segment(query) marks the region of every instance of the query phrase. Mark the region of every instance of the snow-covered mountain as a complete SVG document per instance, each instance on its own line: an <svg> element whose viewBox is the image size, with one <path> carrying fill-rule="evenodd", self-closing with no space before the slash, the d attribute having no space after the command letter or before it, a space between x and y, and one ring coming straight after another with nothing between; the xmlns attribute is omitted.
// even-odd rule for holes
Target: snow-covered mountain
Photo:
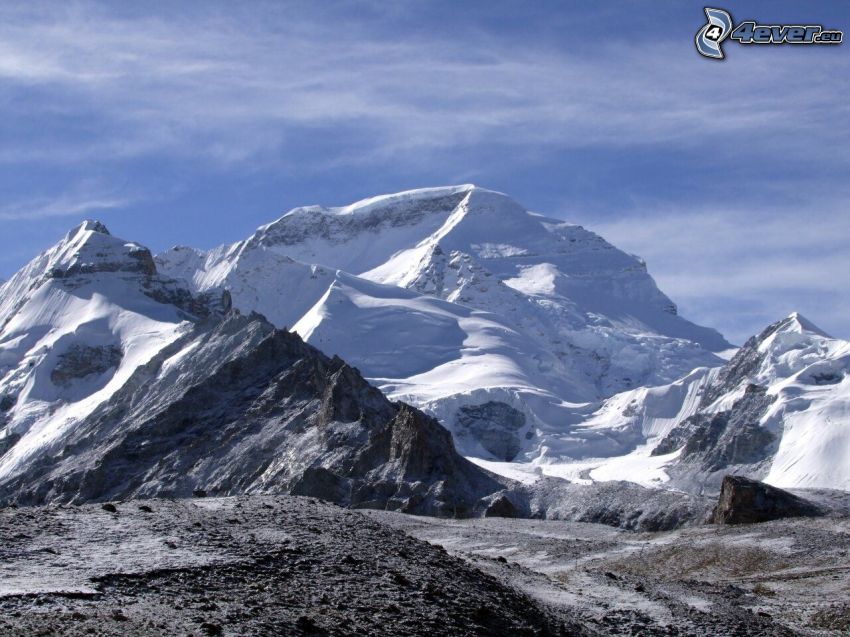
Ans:
<svg viewBox="0 0 850 637"><path fill-rule="evenodd" d="M715 492L728 472L750 476L783 488L820 488L850 490L850 343L830 337L797 312L749 339L723 367L700 368L671 384L623 392L607 400L580 425L602 437L622 441L622 454L566 462L558 458L542 458L530 463L510 463L500 472L531 483L540 473L580 481L628 480L647 486L660 486L694 492ZM481 465L498 469L498 463L486 462Z"/></svg>
<svg viewBox="0 0 850 637"><path fill-rule="evenodd" d="M150 252L140 245L112 237L100 223L86 222L69 232L58 244L35 259L0 288L0 424L3 428L0 450L7 450L0 458L0 478L25 465L36 450L57 443L69 426L84 418L125 384L133 372L188 329L191 315L206 307L173 281L158 275Z"/></svg>
<svg viewBox="0 0 850 637"><path fill-rule="evenodd" d="M342 208L298 207L241 242L206 252L180 247L157 256L158 269L202 292L229 289L236 307L260 312L278 326L290 326L316 347L350 361L389 396L415 404L438 417L455 434L459 447L470 455L506 460L521 455L529 460L557 447L558 455L615 454L620 448L594 436L585 439L572 428L585 418L588 405L625 389L671 382L699 366L715 366L723 361L714 353L731 347L716 331L694 325L676 314L675 304L660 292L639 258L625 254L584 228L526 211L506 195L467 185L412 191L369 199Z"/></svg>
<svg viewBox="0 0 850 637"><path fill-rule="evenodd" d="M697 410L668 433L656 453L681 448L681 454L671 469L671 475L681 484L719 484L723 474L731 472L751 475L776 486L850 489L850 343L832 338L798 313L770 326L745 344L730 362L718 371L704 389Z"/></svg>
<svg viewBox="0 0 850 637"><path fill-rule="evenodd" d="M81 501L135 496L188 495L199 489L213 493L286 492L314 495L352 506L372 506L435 514L466 514L489 507L486 497L500 492L505 484L457 455L447 430L414 408L389 401L341 359L326 357L295 334L277 329L260 316L231 310L228 292L194 296L176 281L158 273L148 249L112 236L101 223L85 222L0 287L0 502Z"/></svg>
<svg viewBox="0 0 850 637"><path fill-rule="evenodd" d="M506 195L467 185L378 196L340 208L298 207L239 243L205 252L179 247L156 257L160 269L203 293L229 289L237 306L261 312L277 325L288 325L319 348L349 360L389 396L411 402L439 418L464 453L489 469L526 480L541 473L581 480L622 479L694 489L717 476L695 467L670 433L689 418L725 408L723 401L706 402L719 378L726 378L723 354L732 348L716 331L694 325L676 314L676 305L657 288L641 259L624 253L584 228L527 211ZM765 473L764 458L760 466L740 465L741 470L785 486L843 484L843 478L807 471L808 479L788 471ZM769 387L790 381L797 368L778 366L773 383L751 382ZM786 410L760 430L780 439ZM844 346L835 340L830 348L813 347L826 360Z"/></svg>
<svg viewBox="0 0 850 637"><path fill-rule="evenodd" d="M468 185L380 196L341 208L297 208L239 243L205 252L181 246L154 257L142 246L113 237L98 222L85 222L0 287L0 495L33 500L183 493L199 487L221 493L272 490L313 492L340 502L439 512L485 509L508 484L458 456L446 431L414 408L423 409L453 434L457 449L479 467L528 483L548 475L581 483L623 480L693 492L715 489L725 472L743 473L783 487L850 488L850 415L847 378L850 343L831 338L797 314L770 327L730 358L729 345L717 332L686 321L657 287L639 258L625 254L581 227L526 211L505 195ZM413 409L386 401L367 381Z"/></svg>

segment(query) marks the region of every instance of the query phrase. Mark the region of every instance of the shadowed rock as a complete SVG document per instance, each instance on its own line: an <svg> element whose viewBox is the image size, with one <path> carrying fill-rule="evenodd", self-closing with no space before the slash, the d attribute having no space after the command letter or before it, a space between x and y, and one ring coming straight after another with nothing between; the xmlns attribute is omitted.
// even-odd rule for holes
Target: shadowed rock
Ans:
<svg viewBox="0 0 850 637"><path fill-rule="evenodd" d="M521 513L506 494L499 494L491 499L484 513L485 517L494 517L511 518L522 517Z"/></svg>
<svg viewBox="0 0 850 637"><path fill-rule="evenodd" d="M523 413L505 403L497 401L491 401L480 405L464 406L459 409L456 416L456 431L461 438L469 438L477 442L487 451L500 460L510 461L514 459L521 449L521 440L518 433L526 425L526 419Z"/></svg>
<svg viewBox="0 0 850 637"><path fill-rule="evenodd" d="M114 345L109 345L94 347L74 343L65 353L60 355L56 365L50 375L51 380L56 386L67 387L75 380L81 379L93 375L102 374L107 371L118 366L122 357L121 348Z"/></svg>
<svg viewBox="0 0 850 637"><path fill-rule="evenodd" d="M755 523L790 517L813 517L823 515L823 511L816 505L786 491L761 482L740 476L727 475L723 480L719 501L712 513L710 522L720 524L742 524Z"/></svg>

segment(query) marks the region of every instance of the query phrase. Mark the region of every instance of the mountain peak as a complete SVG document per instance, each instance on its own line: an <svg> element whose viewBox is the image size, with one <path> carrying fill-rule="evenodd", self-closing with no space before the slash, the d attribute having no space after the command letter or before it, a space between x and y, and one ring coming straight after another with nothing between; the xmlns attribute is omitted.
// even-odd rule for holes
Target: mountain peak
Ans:
<svg viewBox="0 0 850 637"><path fill-rule="evenodd" d="M764 343L777 334L801 335L802 336L814 335L825 338L833 338L808 319L798 312L794 311L787 317L768 326L755 340L759 343Z"/></svg>
<svg viewBox="0 0 850 637"><path fill-rule="evenodd" d="M464 185L413 190L367 198L342 207L327 207L315 205L294 208L273 222L259 227L252 237L241 244L241 249L250 249L259 246L284 250L288 255L308 263L330 264L322 260L326 254L312 250L312 243L318 242L330 247L332 252L338 252L338 246L359 237L367 237L367 241L371 246L375 233L402 232L407 228L425 225L432 232L436 231L476 186L469 184ZM294 246L300 246L311 242L311 248L305 255L297 251L291 254Z"/></svg>
<svg viewBox="0 0 850 637"><path fill-rule="evenodd" d="M798 312L794 311L786 318L782 322L785 326L783 331L810 332L824 337L833 338L808 319Z"/></svg>
<svg viewBox="0 0 850 637"><path fill-rule="evenodd" d="M473 184L461 184L457 185L422 188L375 196L363 199L342 207L322 209L333 214L344 215L358 213L362 214L367 213L376 208L392 207L396 204L405 203L412 203L437 199L451 198L460 195L464 195L473 191L486 191Z"/></svg>
<svg viewBox="0 0 850 637"><path fill-rule="evenodd" d="M281 218L265 227L270 227L290 217L297 217L305 214L316 213L337 217L358 216L367 216L377 211L386 210L390 213L398 213L412 206L421 207L428 201L444 201L448 200L458 202L470 192L492 192L496 194L501 194L481 188L473 184L459 184L461 185L443 186L414 189L365 198L344 206L328 207L316 205L297 207L284 214Z"/></svg>
<svg viewBox="0 0 850 637"><path fill-rule="evenodd" d="M87 219L70 231L69 235L73 236L80 232L86 231L111 236L111 234L107 228L102 222L95 220Z"/></svg>
<svg viewBox="0 0 850 637"><path fill-rule="evenodd" d="M111 235L104 224L95 220L86 220L73 228L57 243L34 259L13 277L13 280L29 280L30 283L23 282L24 287L29 286L32 281L44 278L64 278L78 274L89 274L97 272L132 272L150 276L156 274L156 269L152 255L146 247Z"/></svg>

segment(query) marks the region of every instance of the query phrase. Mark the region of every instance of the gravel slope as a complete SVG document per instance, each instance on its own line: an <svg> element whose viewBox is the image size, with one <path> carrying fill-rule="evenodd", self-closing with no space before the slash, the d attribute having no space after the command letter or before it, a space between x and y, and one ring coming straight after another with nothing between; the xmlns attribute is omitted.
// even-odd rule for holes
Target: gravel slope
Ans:
<svg viewBox="0 0 850 637"><path fill-rule="evenodd" d="M380 511L350 511L309 498L286 496L241 496L237 497L115 502L114 513L98 505L0 508L0 635L330 635L664 635L839 636L850 632L850 520L840 517L786 520L753 525L692 527L664 533L636 533L596 524L561 521L489 519L456 520L419 517Z"/></svg>
<svg viewBox="0 0 850 637"><path fill-rule="evenodd" d="M837 518L797 519L738 526L707 525L660 533L634 533L595 524L556 521L487 519L465 520L442 520L371 511L368 515L422 539L445 546L450 553L464 557L471 565L523 591L562 616L581 623L594 634L689 635L803 635L834 636L850 634L850 520Z"/></svg>
<svg viewBox="0 0 850 637"><path fill-rule="evenodd" d="M0 635L311 635L566 635L583 633L552 617L526 596L442 550L357 513L308 499L282 495L174 501L152 500L115 503L115 513L100 506L10 508L0 509Z"/></svg>

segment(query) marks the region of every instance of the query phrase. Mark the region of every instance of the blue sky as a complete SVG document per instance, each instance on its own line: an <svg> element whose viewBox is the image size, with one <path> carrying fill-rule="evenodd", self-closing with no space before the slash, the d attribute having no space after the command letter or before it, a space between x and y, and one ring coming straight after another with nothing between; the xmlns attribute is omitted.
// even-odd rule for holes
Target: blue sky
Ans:
<svg viewBox="0 0 850 637"><path fill-rule="evenodd" d="M6 277L84 217L100 218L118 235L160 250L179 243L204 248L240 239L297 204L339 205L375 194L425 186L470 182L509 193L531 209L584 224L624 249L646 257L651 273L689 319L716 327L735 342L796 309L837 336L850 337L850 215L848 209L850 154L850 47L745 47L728 43L726 62L698 57L692 39L704 22L703 2L411 2L365 2L28 3L0 4L0 276ZM821 23L850 31L850 4L843 2L717 2L738 20L751 17L765 23Z"/></svg>

